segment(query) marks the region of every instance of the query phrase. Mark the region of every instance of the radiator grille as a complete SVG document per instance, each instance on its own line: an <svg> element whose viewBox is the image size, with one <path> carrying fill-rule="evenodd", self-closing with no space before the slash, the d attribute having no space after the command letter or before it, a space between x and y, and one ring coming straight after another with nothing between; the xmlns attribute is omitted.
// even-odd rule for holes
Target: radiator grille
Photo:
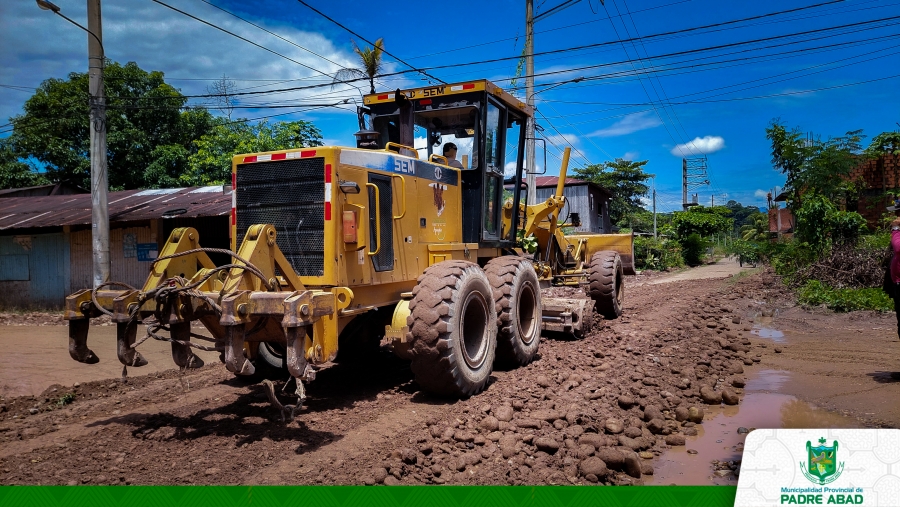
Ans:
<svg viewBox="0 0 900 507"><path fill-rule="evenodd" d="M379 244L379 252L372 257L374 269L379 272L393 270L394 265L392 204L393 200L391 178L374 174L369 174L369 181L378 187L379 195L377 206L379 213L370 212L369 216L370 240L372 245ZM370 190L369 197L369 210L376 210L375 193ZM376 218L380 218L379 222L381 237L376 241Z"/></svg>
<svg viewBox="0 0 900 507"><path fill-rule="evenodd" d="M299 276L322 276L324 272L324 176L325 165L323 158L308 158L237 165L236 181L237 231L238 244L242 240L249 226L256 224L271 224L276 228L278 246Z"/></svg>

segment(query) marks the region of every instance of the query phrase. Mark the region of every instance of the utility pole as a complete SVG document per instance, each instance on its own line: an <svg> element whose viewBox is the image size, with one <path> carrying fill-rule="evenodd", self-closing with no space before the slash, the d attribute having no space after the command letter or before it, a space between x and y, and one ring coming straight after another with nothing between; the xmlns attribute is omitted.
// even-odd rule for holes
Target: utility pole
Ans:
<svg viewBox="0 0 900 507"><path fill-rule="evenodd" d="M687 165L687 161L684 157L682 160L683 190L683 209L687 210L688 198L688 182Z"/></svg>
<svg viewBox="0 0 900 507"><path fill-rule="evenodd" d="M655 178L653 184L652 196L653 216L653 231L654 239L658 238L657 237L657 212L656 201Z"/></svg>
<svg viewBox="0 0 900 507"><path fill-rule="evenodd" d="M90 142L92 221L93 288L110 280L108 193L106 119L103 73L105 65L105 53L102 43L102 20L100 0L87 0L88 28L84 27L62 13L59 7L48 0L36 0L37 6L43 10L50 11L88 33L89 72Z"/></svg>
<svg viewBox="0 0 900 507"><path fill-rule="evenodd" d="M714 195L711 195L711 207L714 207L715 206L714 201Z"/></svg>
<svg viewBox="0 0 900 507"><path fill-rule="evenodd" d="M100 0L87 0L89 65L90 118L91 125L90 134L92 216L93 274L93 286L96 287L110 280L108 192L106 120L103 74L105 63L105 57L102 45L102 20Z"/></svg>
<svg viewBox="0 0 900 507"><path fill-rule="evenodd" d="M526 71L526 103L534 112L534 66L533 29L534 25L533 6L533 0L526 0L526 26L525 49ZM527 117L526 128L526 168L527 204L532 205L536 203L535 175L536 171L535 160L535 117Z"/></svg>

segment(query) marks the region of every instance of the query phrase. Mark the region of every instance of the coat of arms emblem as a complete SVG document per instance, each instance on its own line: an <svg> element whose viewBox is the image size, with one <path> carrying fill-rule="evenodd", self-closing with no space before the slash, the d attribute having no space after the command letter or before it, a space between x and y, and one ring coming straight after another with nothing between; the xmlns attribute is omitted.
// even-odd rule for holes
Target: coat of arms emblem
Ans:
<svg viewBox="0 0 900 507"><path fill-rule="evenodd" d="M835 440L831 446L826 446L826 439L823 437L818 440L818 445L814 446L809 440L806 445L808 461L800 463L804 476L813 483L821 485L831 483L839 477L843 470L844 462L837 462L838 442Z"/></svg>

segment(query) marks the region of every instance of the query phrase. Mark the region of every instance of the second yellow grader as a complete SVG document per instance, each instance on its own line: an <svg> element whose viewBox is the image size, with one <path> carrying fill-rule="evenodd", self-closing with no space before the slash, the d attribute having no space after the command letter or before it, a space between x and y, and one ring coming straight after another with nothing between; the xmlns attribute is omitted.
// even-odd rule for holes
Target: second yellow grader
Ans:
<svg viewBox="0 0 900 507"><path fill-rule="evenodd" d="M147 364L136 348L138 323L146 324L149 337L171 341L174 362L184 369L204 364L191 349L218 350L227 369L242 377L285 368L296 380L301 404L304 397L303 383L314 379L316 368L336 359L341 347L363 348L365 340L379 341L409 361L417 382L427 391L446 396L470 396L485 388L496 360L513 366L530 363L537 353L542 329L586 336L597 314L614 319L623 311L623 274L633 274L633 240L630 234L564 234L560 228L576 224L560 222L568 158L566 149L555 194L543 202L525 203L524 186L525 123L532 109L486 80L366 95L355 147L318 147L234 156L232 165L231 264L214 266L193 227L174 230L163 246L143 289L100 287L75 293L66 300L70 355L87 364L99 361L87 345L89 319L105 312L117 323L118 359L128 367ZM542 298L541 289L552 285L585 286L590 299ZM212 338L191 333L191 321L201 321ZM427 156L412 147L424 137Z"/></svg>

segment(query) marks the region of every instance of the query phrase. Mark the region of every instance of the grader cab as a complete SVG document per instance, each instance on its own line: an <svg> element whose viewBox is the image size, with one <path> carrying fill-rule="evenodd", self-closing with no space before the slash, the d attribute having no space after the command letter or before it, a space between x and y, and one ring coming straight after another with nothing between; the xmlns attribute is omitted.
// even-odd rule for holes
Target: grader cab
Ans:
<svg viewBox="0 0 900 507"><path fill-rule="evenodd" d="M191 349L217 350L227 369L240 377L281 370L295 378L301 404L304 398L303 383L313 380L317 368L337 358L338 346L355 347L364 339L379 341L410 361L417 382L427 391L446 396L470 396L484 389L496 360L513 366L528 364L536 355L542 329L586 336L596 314L615 319L622 311L624 274L634 274L631 234L562 234L563 188L569 153L566 149L556 194L544 202L526 203L523 190L525 123L532 110L487 80L369 95L361 112L356 147L316 147L234 156L232 170L231 252L231 264L213 265L194 228L175 229L163 246L142 289L110 284L75 293L66 299L70 356L84 363L99 361L87 345L89 318L108 313L117 326L118 358L127 367L147 364L136 347L148 337L171 342L174 362L184 369L203 365ZM552 285L584 286L591 299L542 298L540 289ZM190 332L193 320L202 323L212 337ZM531 254L522 249L523 238L538 245ZM138 324L146 325L146 336L137 341ZM425 148L414 148L420 138L425 138Z"/></svg>

